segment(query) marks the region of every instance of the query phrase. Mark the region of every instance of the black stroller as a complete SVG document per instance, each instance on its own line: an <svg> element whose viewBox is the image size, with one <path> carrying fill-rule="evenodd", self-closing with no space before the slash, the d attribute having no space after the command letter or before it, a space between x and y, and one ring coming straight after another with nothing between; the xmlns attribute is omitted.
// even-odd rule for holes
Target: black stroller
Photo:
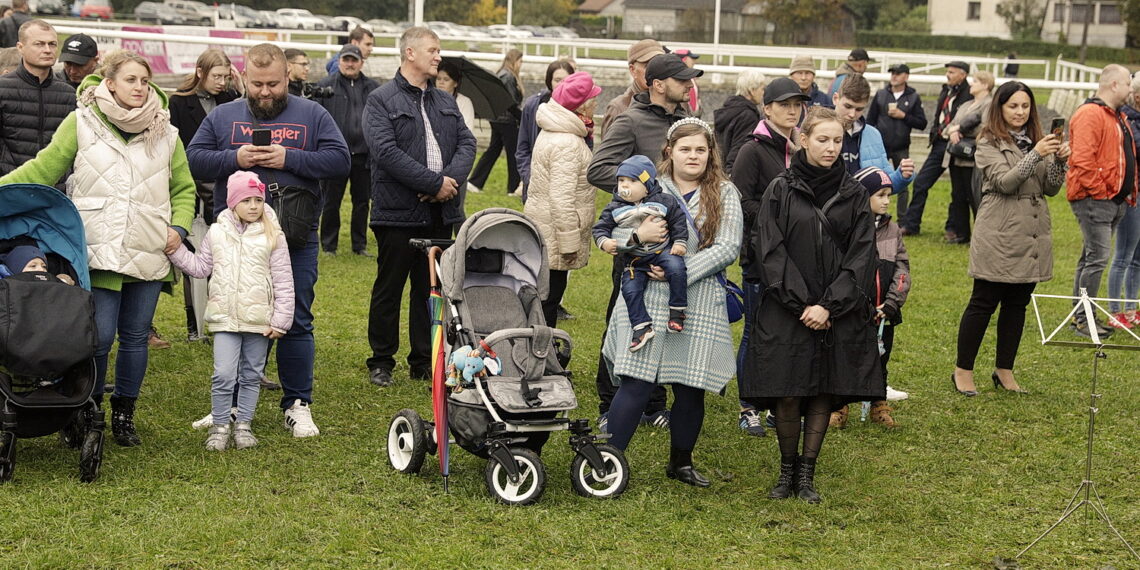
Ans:
<svg viewBox="0 0 1140 570"><path fill-rule="evenodd" d="M548 289L548 262L544 244L538 230L526 216L509 209L487 209L473 215L462 225L454 241L411 240L428 254L432 283L430 307L433 322L433 422L424 422L414 410L402 409L389 424L388 454L391 467L405 473L418 473L427 453L439 453L445 490L447 486L449 434L463 450L488 460L484 478L491 496L506 504L529 505L539 500L545 488L545 468L539 454L553 432L570 431L569 443L575 452L570 471L572 487L582 497L609 498L620 496L628 484L629 468L622 451L599 440L609 435L592 435L588 419L570 419L567 413L578 405L566 366L570 357L571 339L566 332L545 326L540 304ZM439 261L440 246L449 246ZM463 374L464 366L471 366L471 374Z"/></svg>
<svg viewBox="0 0 1140 570"><path fill-rule="evenodd" d="M64 443L80 450L80 479L86 483L97 479L102 461L104 416L93 395L103 386L96 386L94 354L96 346L94 303L90 287L83 223L71 200L53 187L30 184L0 185L0 256L21 245L35 245L45 252L49 272L19 273L23 268L10 269L14 275L0 279L0 482L11 480L16 462L16 439L38 437L59 432ZM65 284L53 276L67 274L76 285Z"/></svg>

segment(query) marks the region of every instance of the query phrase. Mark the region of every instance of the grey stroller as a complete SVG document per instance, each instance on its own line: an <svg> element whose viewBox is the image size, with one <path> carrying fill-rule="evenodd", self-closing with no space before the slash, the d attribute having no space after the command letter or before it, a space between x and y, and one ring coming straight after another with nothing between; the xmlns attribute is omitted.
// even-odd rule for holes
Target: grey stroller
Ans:
<svg viewBox="0 0 1140 570"><path fill-rule="evenodd" d="M484 480L491 495L504 504L530 505L540 499L545 487L545 468L539 454L553 431L570 431L569 443L575 452L571 467L572 488L582 496L609 498L619 496L628 485L629 467L621 450L597 440L608 435L592 435L588 420L567 417L578 405L566 366L570 358L571 340L567 332L545 326L540 303L548 291L548 263L544 244L538 230L525 215L510 209L487 209L473 215L461 227L454 241L412 240L411 246L427 252L433 287L429 307L433 320L433 422L426 422L412 409L403 409L393 418L388 431L388 456L393 469L406 473L418 473L427 453L438 453L446 490L448 474L448 448L451 441L472 454L488 459ZM463 374L463 363L482 371Z"/></svg>

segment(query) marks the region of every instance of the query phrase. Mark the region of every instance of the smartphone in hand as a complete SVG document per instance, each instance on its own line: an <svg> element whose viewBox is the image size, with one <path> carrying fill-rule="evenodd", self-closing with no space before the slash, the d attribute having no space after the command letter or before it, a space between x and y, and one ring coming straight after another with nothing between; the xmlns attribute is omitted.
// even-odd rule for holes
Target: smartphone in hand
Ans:
<svg viewBox="0 0 1140 570"><path fill-rule="evenodd" d="M271 131L268 129L254 129L252 132L252 138L251 143L256 146L269 146L271 143Z"/></svg>
<svg viewBox="0 0 1140 570"><path fill-rule="evenodd" d="M1064 132L1066 120L1060 117L1057 117L1052 120L1050 128L1050 133L1056 136L1060 139L1064 139Z"/></svg>

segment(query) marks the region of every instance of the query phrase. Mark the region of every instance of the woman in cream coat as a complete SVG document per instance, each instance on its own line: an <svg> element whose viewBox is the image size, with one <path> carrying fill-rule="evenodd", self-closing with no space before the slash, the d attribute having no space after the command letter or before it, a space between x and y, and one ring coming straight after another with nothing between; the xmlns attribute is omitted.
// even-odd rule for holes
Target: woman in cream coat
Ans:
<svg viewBox="0 0 1140 570"><path fill-rule="evenodd" d="M531 178L528 198L523 211L539 227L546 245L550 268L550 293L543 303L543 313L548 326L556 326L557 308L567 285L569 271L586 266L590 254L591 230L595 215L595 188L587 182L586 175L592 154L585 140L593 136L593 114L597 105L596 97L601 91L588 72L576 72L567 77L555 88L550 101L539 106L536 119L541 131L533 148Z"/></svg>

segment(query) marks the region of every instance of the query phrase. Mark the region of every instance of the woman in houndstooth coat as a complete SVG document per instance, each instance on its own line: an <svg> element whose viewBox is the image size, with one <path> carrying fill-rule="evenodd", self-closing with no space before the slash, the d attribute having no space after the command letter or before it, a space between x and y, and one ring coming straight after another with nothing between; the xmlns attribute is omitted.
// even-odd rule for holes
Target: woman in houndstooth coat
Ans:
<svg viewBox="0 0 1140 570"><path fill-rule="evenodd" d="M613 379L620 385L609 411L610 442L623 450L628 445L655 384L671 384L674 395L670 426L671 452L666 475L693 486L709 486L709 481L692 467L692 453L703 423L705 391L720 392L735 373L735 355L725 302L725 289L716 276L735 260L739 252L743 223L739 194L723 173L713 130L699 119L685 119L675 124L668 133L658 180L665 191L677 197L689 209L689 249L684 258L688 275L688 306L682 332L659 334L637 353L628 350L632 333L623 299L618 298L602 350ZM659 269L651 277L644 302L657 330L668 330L668 288ZM619 250L630 249L636 239L661 242L666 232L663 220L649 220L636 230L617 230L613 235Z"/></svg>

